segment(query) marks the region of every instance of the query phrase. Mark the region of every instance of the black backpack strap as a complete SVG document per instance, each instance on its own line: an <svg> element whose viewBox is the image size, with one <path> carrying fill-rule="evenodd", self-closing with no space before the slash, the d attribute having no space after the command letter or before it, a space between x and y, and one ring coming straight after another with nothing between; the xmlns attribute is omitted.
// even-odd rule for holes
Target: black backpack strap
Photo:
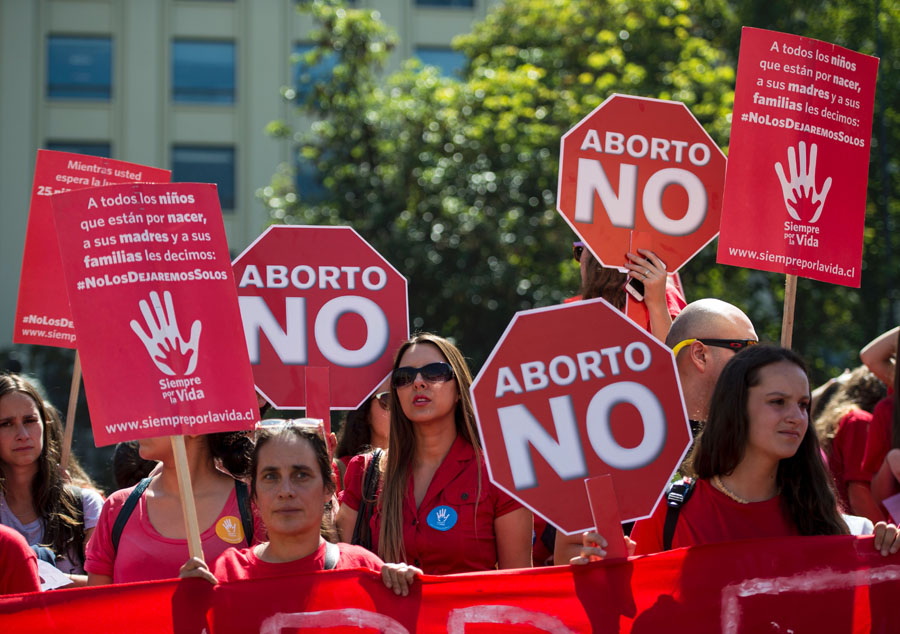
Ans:
<svg viewBox="0 0 900 634"><path fill-rule="evenodd" d="M324 570L332 570L336 568L340 557L340 551L337 544L326 541L325 546Z"/></svg>
<svg viewBox="0 0 900 634"><path fill-rule="evenodd" d="M663 550L671 550L676 526L681 508L688 500L694 488L695 482L690 478L685 478L673 484L672 484L666 496L667 506L667 510L663 530Z"/></svg>
<svg viewBox="0 0 900 634"><path fill-rule="evenodd" d="M249 490L246 484L239 480L235 479L235 487L236 497L241 519L242 526L248 547L252 546L255 532L254 525L254 520L250 501Z"/></svg>
<svg viewBox="0 0 900 634"><path fill-rule="evenodd" d="M144 492L151 482L151 478L148 477L141 480L134 488L122 507L114 523L111 533L111 538L114 551L117 551L120 538L125 526Z"/></svg>

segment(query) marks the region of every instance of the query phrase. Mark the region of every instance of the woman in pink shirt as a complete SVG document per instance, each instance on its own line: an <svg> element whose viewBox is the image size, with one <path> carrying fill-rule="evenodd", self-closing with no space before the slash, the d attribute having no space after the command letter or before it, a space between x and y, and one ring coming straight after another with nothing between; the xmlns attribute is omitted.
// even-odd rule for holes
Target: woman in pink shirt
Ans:
<svg viewBox="0 0 900 634"><path fill-rule="evenodd" d="M114 492L103 506L96 529L87 549L88 585L95 585L174 578L189 554L171 442L168 437L140 439L139 444L141 457L162 462L161 471L150 479L145 491L135 493L135 487ZM200 528L203 553L212 560L231 546L261 542L266 535L261 522L253 518L245 485L215 467L217 458L229 473L240 476L247 472L252 444L246 434L236 432L185 437L188 461ZM115 526L133 493L136 503L124 524L120 520L118 532ZM246 499L243 505L239 504L239 496Z"/></svg>

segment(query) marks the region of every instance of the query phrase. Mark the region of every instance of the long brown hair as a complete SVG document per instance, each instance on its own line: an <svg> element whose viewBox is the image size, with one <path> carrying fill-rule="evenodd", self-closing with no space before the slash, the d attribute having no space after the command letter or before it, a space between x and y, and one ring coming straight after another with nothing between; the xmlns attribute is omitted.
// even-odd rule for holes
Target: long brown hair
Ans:
<svg viewBox="0 0 900 634"><path fill-rule="evenodd" d="M614 268L603 267L592 255L589 250L585 248L582 253L581 258L585 261L585 278L582 285L581 294L583 299L591 299L601 297L618 309L623 311L625 304L625 293L624 286L627 275Z"/></svg>
<svg viewBox="0 0 900 634"><path fill-rule="evenodd" d="M403 540L403 507L412 465L416 454L416 439L412 423L404 414L398 399L396 389L391 385L391 420L389 448L383 474L383 488L378 501L381 517L378 553L385 562L406 562L406 553ZM478 467L478 501L481 493L481 469L483 458L475 422L474 410L469 391L472 377L463 355L455 345L446 339L430 333L422 333L412 337L401 345L396 354L393 369L398 368L403 355L412 345L430 344L438 349L453 369L459 396L454 415L457 433L473 446Z"/></svg>
<svg viewBox="0 0 900 634"><path fill-rule="evenodd" d="M47 546L59 557L73 556L76 560L71 563L80 567L84 561L84 535L83 512L78 503L74 487L67 485L59 469L63 436L63 430L59 418L53 410L48 408L36 386L22 376L15 374L0 374L0 398L13 393L21 393L31 398L37 408L43 426L43 448L37 460L38 469L33 478L31 486L32 501L35 511L44 524L43 544ZM0 492L7 493L6 477L0 462ZM78 466L77 472L83 473Z"/></svg>
<svg viewBox="0 0 900 634"><path fill-rule="evenodd" d="M720 475L730 475L744 457L749 436L750 422L747 410L749 388L758 385L762 368L782 361L792 363L806 372L806 367L801 358L790 350L776 346L758 345L744 349L733 357L724 368L713 392L708 421L697 441L689 464L697 477L707 479ZM808 428L796 453L791 457L780 460L777 470L776 483L780 490L783 507L801 535L837 535L849 532L840 514L832 481L821 457L819 443L813 430Z"/></svg>
<svg viewBox="0 0 900 634"><path fill-rule="evenodd" d="M815 420L815 428L819 441L827 455L831 456L832 442L839 429L840 422L850 411L857 409L872 413L875 406L886 394L886 386L866 366L862 365L850 372L824 409Z"/></svg>

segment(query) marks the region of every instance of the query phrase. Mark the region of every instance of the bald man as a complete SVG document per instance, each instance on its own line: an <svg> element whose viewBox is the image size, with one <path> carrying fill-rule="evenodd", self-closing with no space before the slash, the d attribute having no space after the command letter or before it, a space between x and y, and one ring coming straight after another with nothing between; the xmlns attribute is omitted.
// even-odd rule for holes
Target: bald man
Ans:
<svg viewBox="0 0 900 634"><path fill-rule="evenodd" d="M712 393L723 368L738 350L759 341L754 328L748 317L736 306L718 299L706 298L688 304L673 321L665 342L673 351L692 431L695 437L707 419ZM556 565L568 564L581 550L581 535L567 536L557 531L554 552L554 561Z"/></svg>
<svg viewBox="0 0 900 634"><path fill-rule="evenodd" d="M666 345L673 350L684 396L688 416L695 435L708 416L711 397L716 383L726 363L741 349L759 340L750 319L736 306L718 299L706 298L688 304L674 320L666 339Z"/></svg>

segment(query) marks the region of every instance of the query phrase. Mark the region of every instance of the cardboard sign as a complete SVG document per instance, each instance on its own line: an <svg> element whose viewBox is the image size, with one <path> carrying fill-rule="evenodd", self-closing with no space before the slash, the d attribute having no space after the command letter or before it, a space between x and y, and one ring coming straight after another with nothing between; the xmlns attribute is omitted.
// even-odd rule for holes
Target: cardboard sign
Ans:
<svg viewBox="0 0 900 634"><path fill-rule="evenodd" d="M311 393L320 381L310 380L314 368L327 369L328 393L323 395L333 409L356 409L390 373L395 352L408 335L407 281L393 266L349 226L271 226L233 261L245 335L257 388L275 408L312 410L317 395Z"/></svg>
<svg viewBox="0 0 900 634"><path fill-rule="evenodd" d="M82 365L96 446L140 438L182 434L202 434L251 428L259 418L216 189L213 184L119 185L59 194L51 199Z"/></svg>
<svg viewBox="0 0 900 634"><path fill-rule="evenodd" d="M664 488L686 453L692 440L672 352L603 299L596 299L517 313L473 383L471 391L491 481L568 535L595 527L584 481L588 478L611 474L622 522L647 517L653 512Z"/></svg>
<svg viewBox="0 0 900 634"><path fill-rule="evenodd" d="M625 271L626 253L643 248L651 250L665 262L669 271L676 271L716 236L718 231L725 171L725 156L683 103L615 94L606 100L562 137L557 203L557 210L586 244L601 264Z"/></svg>
<svg viewBox="0 0 900 634"><path fill-rule="evenodd" d="M23 256L13 337L13 343L34 344L68 348L76 348L74 324L68 302L61 260L56 243L50 200L53 194L92 187L131 182L152 182L167 183L170 179L170 171L125 162L91 156L38 149Z"/></svg>
<svg viewBox="0 0 900 634"><path fill-rule="evenodd" d="M847 286L860 287L868 165L878 59L817 40L747 27L743 28L717 262L726 264L794 275Z"/></svg>

